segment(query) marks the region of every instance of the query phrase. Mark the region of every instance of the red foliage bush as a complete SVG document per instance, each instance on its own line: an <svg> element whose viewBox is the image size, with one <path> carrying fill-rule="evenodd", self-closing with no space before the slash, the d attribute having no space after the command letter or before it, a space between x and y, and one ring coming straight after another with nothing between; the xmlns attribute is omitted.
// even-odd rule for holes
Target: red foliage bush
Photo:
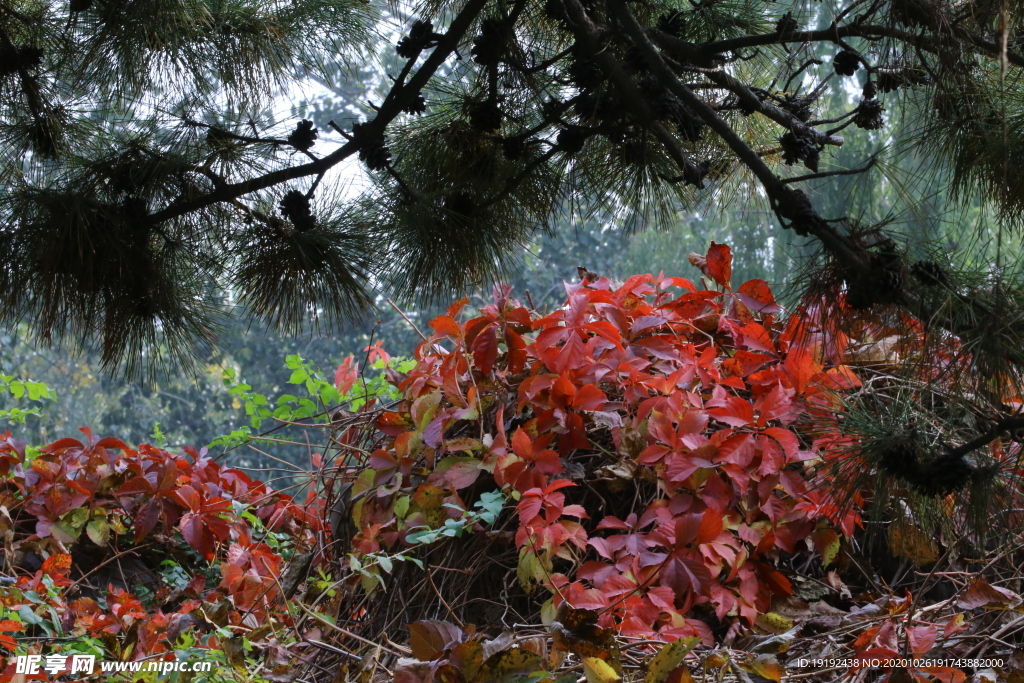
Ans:
<svg viewBox="0 0 1024 683"><path fill-rule="evenodd" d="M828 492L809 486L804 470L816 458L810 426L834 412L834 391L859 386L855 373L837 361L836 340L803 314L784 321L769 286L758 279L730 288L731 255L727 246L713 245L706 258L693 259L716 289L678 277L633 276L620 285L603 278L568 286L565 307L544 317L526 309L500 286L478 316L459 323L465 299L429 323L434 333L416 349L417 366L405 377L393 377L405 399L377 422L390 441L370 455L352 495L376 489L357 503L353 518L360 531L354 545L363 555L400 546L411 531L461 514L442 505L468 509L461 496L484 474L517 500L519 576L526 589L538 583L553 593L550 610L562 602L601 611L601 624L631 635L672 639L693 634L712 640L706 624L686 616L695 604L709 603L721 621L733 616L749 624L769 606L770 595L790 592L789 580L772 565L777 555L815 548L829 564L838 551L839 533L851 534L859 521L855 511L840 511ZM566 502L577 483L566 471L575 454L590 452L610 456L611 462L587 478L649 481L658 487L654 502L622 519Z"/></svg>
<svg viewBox="0 0 1024 683"><path fill-rule="evenodd" d="M320 529L321 513L314 499L303 506L237 470L223 467L191 448L179 455L145 444L134 450L115 438L99 439L83 428L84 442L66 437L31 454L23 442L6 434L0 442L0 530L7 539L7 551L46 557L39 570L21 577L3 593L2 606L14 612L23 607L55 617L64 633L85 636L119 634L135 644L130 657L140 660L170 650L184 628L213 614L221 614L219 626L244 624L253 629L270 615L287 622L289 615L277 599L282 558L254 534L253 524L239 516L244 511L256 516L266 531L287 533L295 544L309 546ZM138 597L121 588L109 587L98 596L68 600L66 588L85 579L80 566L76 582L71 579L72 554L97 545L114 558L146 544L181 554L186 544L198 555L197 565L220 559L221 583L209 587L200 573L181 591L162 585L153 601L163 607L145 608ZM13 650L14 641L3 635L0 645ZM26 626L10 620L11 630L22 631ZM216 646L217 636L209 636L203 645Z"/></svg>

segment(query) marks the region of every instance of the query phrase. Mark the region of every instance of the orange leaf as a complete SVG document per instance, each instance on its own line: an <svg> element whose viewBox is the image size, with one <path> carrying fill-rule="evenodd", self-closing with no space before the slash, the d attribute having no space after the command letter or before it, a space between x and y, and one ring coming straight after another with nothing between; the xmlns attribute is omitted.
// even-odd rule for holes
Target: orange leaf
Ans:
<svg viewBox="0 0 1024 683"><path fill-rule="evenodd" d="M430 327L438 334L442 334L457 339L461 336L461 331L457 322L453 318L443 315L435 318L429 322Z"/></svg>
<svg viewBox="0 0 1024 683"><path fill-rule="evenodd" d="M731 288L730 284L731 280L731 264L732 258L730 246L720 245L712 241L706 259L707 274L711 277L719 284L727 289Z"/></svg>
<svg viewBox="0 0 1024 683"><path fill-rule="evenodd" d="M72 557L68 554L58 553L51 556L44 561L42 565L41 570L44 575L57 576L67 576L71 567Z"/></svg>

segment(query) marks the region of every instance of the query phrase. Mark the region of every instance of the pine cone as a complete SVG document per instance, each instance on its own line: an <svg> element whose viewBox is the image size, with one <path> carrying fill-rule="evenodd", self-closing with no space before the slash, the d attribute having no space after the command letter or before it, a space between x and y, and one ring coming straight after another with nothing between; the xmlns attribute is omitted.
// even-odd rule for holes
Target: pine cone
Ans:
<svg viewBox="0 0 1024 683"><path fill-rule="evenodd" d="M503 116L501 110L495 102L489 101L473 105L470 114L470 126L476 130L483 132L488 132L500 129L501 123Z"/></svg>
<svg viewBox="0 0 1024 683"><path fill-rule="evenodd" d="M313 121L302 119L296 126L294 130L287 139L288 144L301 151L306 151L313 147L318 136L318 131L314 126Z"/></svg>
<svg viewBox="0 0 1024 683"><path fill-rule="evenodd" d="M893 0L890 4L891 14L896 21L912 27L933 27L936 22L936 12L934 7L925 0Z"/></svg>
<svg viewBox="0 0 1024 683"><path fill-rule="evenodd" d="M620 102L613 95L606 93L599 98L594 114L599 120L606 121L618 120L621 116L623 111Z"/></svg>
<svg viewBox="0 0 1024 683"><path fill-rule="evenodd" d="M679 132L692 142L696 141L702 132L703 126L681 100L672 93L663 88L659 80L654 77L647 77L640 82L640 88L656 119L674 122Z"/></svg>
<svg viewBox="0 0 1024 683"><path fill-rule="evenodd" d="M676 10L669 13L660 15L658 23L658 28L663 31L677 37L684 37L686 30L686 24L685 15L682 11Z"/></svg>
<svg viewBox="0 0 1024 683"><path fill-rule="evenodd" d="M810 199L804 191L799 189L789 189L777 205L781 215L791 221L788 227L801 236L806 236L818 233L826 224L819 214L815 211Z"/></svg>
<svg viewBox="0 0 1024 683"><path fill-rule="evenodd" d="M416 115L422 115L426 109L426 102L425 98L422 94L418 94L409 105L408 105L402 110L406 113Z"/></svg>
<svg viewBox="0 0 1024 683"><path fill-rule="evenodd" d="M928 286L944 285L949 283L946 273L938 264L931 261L917 261L911 268L911 274L922 284Z"/></svg>
<svg viewBox="0 0 1024 683"><path fill-rule="evenodd" d="M70 0L69 7L70 12L75 13L81 12L86 10L90 8L93 0Z"/></svg>
<svg viewBox="0 0 1024 683"><path fill-rule="evenodd" d="M877 94L877 89L873 81L868 80L863 87L862 91L862 95L864 99L874 99Z"/></svg>
<svg viewBox="0 0 1024 683"><path fill-rule="evenodd" d="M437 40L440 36L433 31L432 23L416 20L411 26L409 35L400 39L396 47L396 51L400 57L407 59L412 59L419 55L422 50L436 46Z"/></svg>
<svg viewBox="0 0 1024 683"><path fill-rule="evenodd" d="M473 199L468 193L462 192L458 192L445 198L444 207L446 211L460 218L467 218L472 217L476 210L476 204Z"/></svg>
<svg viewBox="0 0 1024 683"><path fill-rule="evenodd" d="M586 134L582 129L575 127L570 127L562 130L557 137L557 149L567 154L572 155L577 153L582 150L587 138Z"/></svg>
<svg viewBox="0 0 1024 683"><path fill-rule="evenodd" d="M62 134L60 121L45 114L42 114L34 120L29 130L29 140L35 153L41 156L51 158L56 157L62 145Z"/></svg>
<svg viewBox="0 0 1024 683"><path fill-rule="evenodd" d="M567 70L567 74L571 82L581 91L591 91L599 87L604 80L604 73L599 66L592 61L585 58L577 58L573 59Z"/></svg>
<svg viewBox="0 0 1024 683"><path fill-rule="evenodd" d="M813 172L817 172L819 160L819 149L807 136L791 131L782 136L779 140L783 150L783 160L788 165L792 165L798 161L802 161L807 168Z"/></svg>
<svg viewBox="0 0 1024 683"><path fill-rule="evenodd" d="M44 52L42 48L28 45L23 45L19 47L11 46L7 48L0 48L0 75L8 75L16 73L21 69L34 70L41 65Z"/></svg>
<svg viewBox="0 0 1024 683"><path fill-rule="evenodd" d="M546 15L552 19L564 24L568 19L562 0L546 0L543 10Z"/></svg>
<svg viewBox="0 0 1024 683"><path fill-rule="evenodd" d="M386 145L384 136L379 134L371 136L366 130L366 124L357 123L352 126L353 139L359 146L359 157L367 166L371 170L381 170L388 166L392 155Z"/></svg>
<svg viewBox="0 0 1024 683"><path fill-rule="evenodd" d="M19 64L19 57L17 49L13 47L0 47L0 75L4 76L14 74L18 72Z"/></svg>
<svg viewBox="0 0 1024 683"><path fill-rule="evenodd" d="M283 197L279 205L281 214L292 223L297 231L304 232L313 229L315 225L315 220L312 214L309 199L301 192L297 190L290 190Z"/></svg>
<svg viewBox="0 0 1024 683"><path fill-rule="evenodd" d="M633 130L624 131L618 136L619 150L620 156L623 162L630 165L643 165L647 163L648 150L646 142L643 137Z"/></svg>
<svg viewBox="0 0 1024 683"><path fill-rule="evenodd" d="M880 468L887 473L904 481L917 481L920 477L920 463L916 450L907 443L899 442L879 455L878 463Z"/></svg>
<svg viewBox="0 0 1024 683"><path fill-rule="evenodd" d="M596 118L596 113L601 99L596 95L588 92L584 92L573 99L573 108L577 115L584 119Z"/></svg>
<svg viewBox="0 0 1024 683"><path fill-rule="evenodd" d="M634 73L646 73L650 71L650 68L646 58L641 49L637 45L633 45L628 48L624 54L622 62L627 69Z"/></svg>
<svg viewBox="0 0 1024 683"><path fill-rule="evenodd" d="M780 34L780 38L784 41L792 40L793 36L797 31L799 27L797 22L792 16L792 12L787 12L777 23L776 28L776 32Z"/></svg>
<svg viewBox="0 0 1024 683"><path fill-rule="evenodd" d="M972 465L961 455L954 455L947 452L920 463L920 476L915 480L908 479L908 483L919 492L925 495L943 497L961 490L967 486L975 475L976 468Z"/></svg>
<svg viewBox="0 0 1024 683"><path fill-rule="evenodd" d="M812 112L810 107L814 100L808 96L799 96L787 93L779 106L792 114L802 122L806 122L811 118Z"/></svg>
<svg viewBox="0 0 1024 683"><path fill-rule="evenodd" d="M507 50L507 32L505 22L493 19L487 19L481 23L481 33L474 39L471 53L475 62L482 65L491 66L498 64L505 55Z"/></svg>
<svg viewBox="0 0 1024 683"><path fill-rule="evenodd" d="M208 129L206 137L206 144L213 148L222 148L231 146L234 142L234 139L224 131L212 127Z"/></svg>
<svg viewBox="0 0 1024 683"><path fill-rule="evenodd" d="M512 137L503 138L502 145L503 156L510 161L516 161L522 159L528 154L533 141L524 136L516 136Z"/></svg>
<svg viewBox="0 0 1024 683"><path fill-rule="evenodd" d="M884 109L879 101L875 99L863 99L858 107L857 112L854 116L853 121L856 126L862 129L869 130L877 130L881 128L884 122L882 114Z"/></svg>
<svg viewBox="0 0 1024 683"><path fill-rule="evenodd" d="M833 58L833 67L836 73L841 76L853 76L860 67L860 59L855 52L847 50L842 50Z"/></svg>
<svg viewBox="0 0 1024 683"><path fill-rule="evenodd" d="M905 84L901 71L890 69L881 69L876 72L877 76L877 87L882 93L886 93L894 91Z"/></svg>
<svg viewBox="0 0 1024 683"><path fill-rule="evenodd" d="M853 310L862 311L870 309L876 303L875 298L869 289L856 283L846 282L847 289L845 299L847 306Z"/></svg>

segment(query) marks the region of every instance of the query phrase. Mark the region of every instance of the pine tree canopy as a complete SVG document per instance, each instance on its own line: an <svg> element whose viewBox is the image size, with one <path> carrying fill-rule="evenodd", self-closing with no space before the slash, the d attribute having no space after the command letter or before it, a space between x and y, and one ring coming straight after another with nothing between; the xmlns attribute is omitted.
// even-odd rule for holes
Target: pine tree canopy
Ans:
<svg viewBox="0 0 1024 683"><path fill-rule="evenodd" d="M372 304L375 291L432 296L502 276L525 244L568 205L625 219L626 225L669 225L679 210L741 202L770 209L781 227L821 246L813 285L842 292L855 309L890 304L957 334L970 335L992 313L994 300L951 285L949 266L919 257L855 216L825 214L815 184L840 174L887 182L892 160L914 155L941 177L953 201L984 200L994 207L1001 231L1024 218L1024 45L1024 7L1016 0L776 0L428 0L401 7L371 0L0 0L0 316L7 325L26 320L41 338L98 345L108 366L131 370L157 354L177 363L215 342L219 316L234 310L288 330L341 322ZM274 103L335 63L351 64L385 52L398 61L365 120L332 121L333 131L318 131L309 120L275 117ZM332 181L331 169L359 160L370 182L356 195ZM324 144L323 133L344 136L344 145Z"/></svg>

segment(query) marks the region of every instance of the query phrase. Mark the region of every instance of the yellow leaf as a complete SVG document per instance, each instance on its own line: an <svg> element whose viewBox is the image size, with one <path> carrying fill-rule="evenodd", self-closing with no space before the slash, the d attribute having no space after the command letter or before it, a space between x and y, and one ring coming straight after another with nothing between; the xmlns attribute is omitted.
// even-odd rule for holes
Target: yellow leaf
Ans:
<svg viewBox="0 0 1024 683"><path fill-rule="evenodd" d="M662 647L649 664L647 673L644 679L644 683L664 683L672 672L676 669L683 660L700 642L696 636L677 640Z"/></svg>
<svg viewBox="0 0 1024 683"><path fill-rule="evenodd" d="M923 531L911 525L905 524L890 524L888 536L890 548L895 555L905 557L919 567L933 563L938 559L938 549L933 539Z"/></svg>
<svg viewBox="0 0 1024 683"><path fill-rule="evenodd" d="M785 667L780 664L774 655L759 655L753 660L752 665L755 673L760 676L777 682L781 682L783 677L786 673Z"/></svg>
<svg viewBox="0 0 1024 683"><path fill-rule="evenodd" d="M785 617L776 613L770 612L763 614L759 614L755 620L755 624L762 629L777 635L790 630L794 627L794 623Z"/></svg>
<svg viewBox="0 0 1024 683"><path fill-rule="evenodd" d="M616 672L605 660L595 657L587 657L582 659L586 679L588 683L616 683L622 679Z"/></svg>
<svg viewBox="0 0 1024 683"><path fill-rule="evenodd" d="M541 665L542 659L537 655L519 648L514 648L497 653L486 660L473 679L473 683L504 683L519 679L522 675L533 672Z"/></svg>
<svg viewBox="0 0 1024 683"><path fill-rule="evenodd" d="M812 537L816 548L822 557L823 564L826 568L835 561L839 553L841 545L840 535L832 529L828 528L823 528L813 532Z"/></svg>
<svg viewBox="0 0 1024 683"><path fill-rule="evenodd" d="M729 660L725 653L717 651L708 655L704 661L705 670L710 670L719 669L725 666L725 665Z"/></svg>

